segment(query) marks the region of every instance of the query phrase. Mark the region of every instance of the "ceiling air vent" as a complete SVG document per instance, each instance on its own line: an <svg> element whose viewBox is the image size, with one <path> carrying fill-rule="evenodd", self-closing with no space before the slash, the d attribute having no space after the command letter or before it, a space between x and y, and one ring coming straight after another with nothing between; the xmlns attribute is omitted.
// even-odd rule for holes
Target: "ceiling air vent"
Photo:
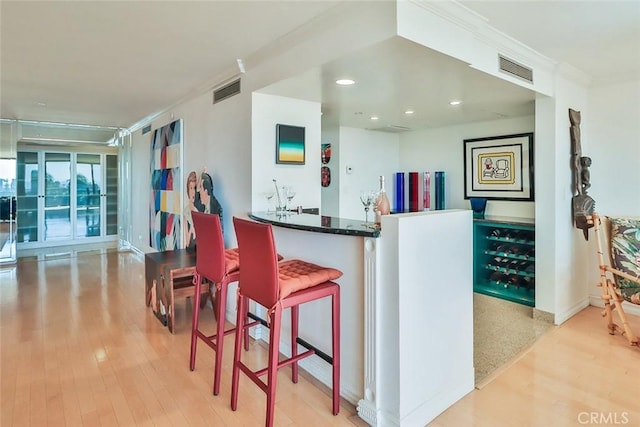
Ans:
<svg viewBox="0 0 640 427"><path fill-rule="evenodd" d="M411 130L410 128L401 126L393 125L389 125L387 126L376 128L369 128L366 130L377 131L392 133L399 133Z"/></svg>
<svg viewBox="0 0 640 427"><path fill-rule="evenodd" d="M213 102L214 104L237 94L240 93L241 89L240 79L238 79L221 87L213 91Z"/></svg>
<svg viewBox="0 0 640 427"><path fill-rule="evenodd" d="M524 80L528 82L533 83L533 70L518 63L501 55L499 55L499 69L504 72Z"/></svg>

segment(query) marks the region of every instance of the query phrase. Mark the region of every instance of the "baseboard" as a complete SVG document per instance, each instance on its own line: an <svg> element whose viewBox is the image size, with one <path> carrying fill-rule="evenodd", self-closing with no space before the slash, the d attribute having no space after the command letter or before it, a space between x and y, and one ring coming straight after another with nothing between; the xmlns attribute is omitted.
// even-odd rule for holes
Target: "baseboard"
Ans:
<svg viewBox="0 0 640 427"><path fill-rule="evenodd" d="M572 306L567 310L560 313L556 313L554 321L556 325L560 325L566 321L585 308L588 307L590 302L588 298L585 298Z"/></svg>
<svg viewBox="0 0 640 427"><path fill-rule="evenodd" d="M533 319L536 320L546 322L544 323L554 324L555 319L555 315L552 313L537 309L538 308L533 308Z"/></svg>
<svg viewBox="0 0 640 427"><path fill-rule="evenodd" d="M129 246L128 250L137 254L138 255L144 256L145 254L143 251L136 247L132 245L130 246Z"/></svg>
<svg viewBox="0 0 640 427"><path fill-rule="evenodd" d="M115 239L111 241L107 241L83 243L66 244L43 246L42 247L34 246L27 248L17 248L17 257L19 261L26 259L35 258L39 260L44 260L49 258L64 257L74 257L81 253L99 251L99 252L118 251L118 243Z"/></svg>
<svg viewBox="0 0 640 427"><path fill-rule="evenodd" d="M625 313L631 315L640 316L640 305L631 304L625 301L622 304ZM597 307L604 308L604 303L600 297L591 295L589 298L589 305Z"/></svg>
<svg viewBox="0 0 640 427"><path fill-rule="evenodd" d="M403 419L399 421L398 425L409 426L420 426L430 422L447 409L474 390L473 380L465 384L461 384L457 387L443 390L441 390L431 399L422 403L419 407L415 409L409 414L405 415ZM465 375L465 378L473 378L473 371L469 375Z"/></svg>
<svg viewBox="0 0 640 427"><path fill-rule="evenodd" d="M303 359L299 362L299 366L306 371L321 383L330 389L332 386L332 370L330 365L316 356ZM353 390L349 390L341 384L340 391L340 396L351 404L357 406L358 401L362 398L362 395ZM280 345L280 353L285 355L286 357L290 357L291 353L291 344L286 340L281 340ZM268 341L268 334L265 334L267 339Z"/></svg>
<svg viewBox="0 0 640 427"><path fill-rule="evenodd" d="M332 370L329 364L317 357L313 356L308 358L303 359L299 362L299 366L323 385L331 389L332 385ZM341 383L340 392L340 397L355 407L362 396L356 391L348 389ZM269 338L269 333L267 328L260 325L250 330L250 335L258 342L268 346ZM291 354L291 345L287 338L283 338L280 343L280 353L289 358ZM232 318L231 323L235 323L235 309L233 317L230 316L232 310L227 309L227 320ZM282 335L289 337L288 331Z"/></svg>

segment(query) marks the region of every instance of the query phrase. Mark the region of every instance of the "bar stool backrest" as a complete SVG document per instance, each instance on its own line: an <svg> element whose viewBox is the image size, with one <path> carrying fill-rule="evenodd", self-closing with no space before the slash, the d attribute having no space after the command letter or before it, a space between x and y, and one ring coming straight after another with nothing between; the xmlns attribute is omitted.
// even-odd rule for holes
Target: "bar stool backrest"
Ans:
<svg viewBox="0 0 640 427"><path fill-rule="evenodd" d="M202 276L215 283L221 283L225 274L225 252L224 243L220 218L217 214L209 214L197 212L192 212L192 216L196 235L196 272Z"/></svg>
<svg viewBox="0 0 640 427"><path fill-rule="evenodd" d="M233 221L239 248L241 264L239 286L240 292L245 296L255 301L264 307L269 308L274 306L278 300L279 286L278 255L276 251L271 225L242 219L234 217Z"/></svg>

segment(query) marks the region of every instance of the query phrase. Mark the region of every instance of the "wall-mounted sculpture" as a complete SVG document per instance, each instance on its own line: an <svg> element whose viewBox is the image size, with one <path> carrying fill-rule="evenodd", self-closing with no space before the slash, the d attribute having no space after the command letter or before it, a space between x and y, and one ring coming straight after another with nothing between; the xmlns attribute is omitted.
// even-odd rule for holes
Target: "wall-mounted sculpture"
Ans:
<svg viewBox="0 0 640 427"><path fill-rule="evenodd" d="M588 229L593 227L593 222L589 219L594 212L595 208L595 201L587 194L587 190L591 187L589 166L591 166L591 158L582 155L580 131L581 115L579 111L569 109L571 148L571 166L573 171L572 186L573 187L572 208L573 216L576 227L582 229L585 239L588 240Z"/></svg>

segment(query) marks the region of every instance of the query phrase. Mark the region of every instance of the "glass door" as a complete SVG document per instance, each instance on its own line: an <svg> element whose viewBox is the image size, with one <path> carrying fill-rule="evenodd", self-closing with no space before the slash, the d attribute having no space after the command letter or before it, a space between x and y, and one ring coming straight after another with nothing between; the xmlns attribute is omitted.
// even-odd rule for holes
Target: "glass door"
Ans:
<svg viewBox="0 0 640 427"><path fill-rule="evenodd" d="M16 166L17 162L17 123L13 120L0 119L0 265L16 262L17 257L16 250L16 222L17 170Z"/></svg>
<svg viewBox="0 0 640 427"><path fill-rule="evenodd" d="M71 214L71 153L54 153L46 152L45 157L44 205L44 240L63 239L72 239Z"/></svg>
<svg viewBox="0 0 640 427"><path fill-rule="evenodd" d="M17 157L17 235L16 242L23 244L18 249L31 249L40 245L53 246L77 243L81 240L97 242L114 240L118 233L118 183L119 179L118 156L105 153L34 151L19 151Z"/></svg>
<svg viewBox="0 0 640 427"><path fill-rule="evenodd" d="M16 257L15 248L16 200L16 157L12 158L0 158L0 264L15 261Z"/></svg>
<svg viewBox="0 0 640 427"><path fill-rule="evenodd" d="M38 216L39 202L41 198L39 192L39 164L37 152L18 152L17 157L17 225L16 242L20 243L29 242L34 242L39 240L38 236L39 226Z"/></svg>
<svg viewBox="0 0 640 427"><path fill-rule="evenodd" d="M118 169L118 155L106 155L106 183L104 192L104 196L106 199L106 235L118 235L118 178L119 174Z"/></svg>
<svg viewBox="0 0 640 427"><path fill-rule="evenodd" d="M101 235L101 204L103 189L101 154L77 154L76 165L76 237L89 237Z"/></svg>

